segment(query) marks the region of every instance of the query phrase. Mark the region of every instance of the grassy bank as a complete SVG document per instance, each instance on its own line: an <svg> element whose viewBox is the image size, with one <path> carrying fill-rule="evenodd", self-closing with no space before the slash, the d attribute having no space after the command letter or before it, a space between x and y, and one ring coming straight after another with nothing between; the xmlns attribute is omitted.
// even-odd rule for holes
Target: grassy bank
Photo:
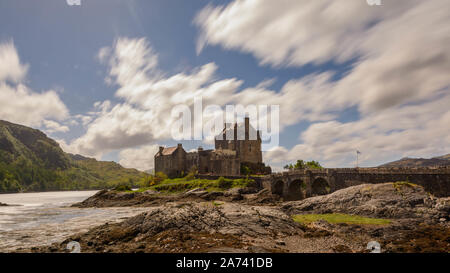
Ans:
<svg viewBox="0 0 450 273"><path fill-rule="evenodd" d="M343 223L347 224L364 225L386 225L391 223L391 221L386 219L372 218L355 215L342 214L338 213L331 214L313 214L297 215L293 216L294 221L305 224L308 224L320 220L324 220L332 224L336 224Z"/></svg>
<svg viewBox="0 0 450 273"><path fill-rule="evenodd" d="M218 179L214 180L202 179L191 179L184 177L186 178L166 179L156 185L140 188L137 192L142 192L148 190L152 190L160 192L169 193L177 193L187 191L193 189L200 188L209 191L222 191L227 190L233 188L242 188L247 187L256 186L255 180L249 179L227 179L222 177Z"/></svg>

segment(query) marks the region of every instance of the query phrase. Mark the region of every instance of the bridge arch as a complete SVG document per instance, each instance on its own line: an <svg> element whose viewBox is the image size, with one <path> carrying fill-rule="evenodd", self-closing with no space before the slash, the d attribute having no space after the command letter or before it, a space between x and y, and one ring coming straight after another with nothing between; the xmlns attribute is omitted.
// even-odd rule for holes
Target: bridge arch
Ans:
<svg viewBox="0 0 450 273"><path fill-rule="evenodd" d="M284 183L285 185L284 181L280 180L277 180L272 186L272 193L275 194L282 196L284 191Z"/></svg>
<svg viewBox="0 0 450 273"><path fill-rule="evenodd" d="M330 185L326 179L322 177L319 177L314 179L311 185L311 192L312 196L323 195L329 194L331 192L331 188Z"/></svg>
<svg viewBox="0 0 450 273"><path fill-rule="evenodd" d="M301 179L298 179L291 181L287 184L288 188L286 194L284 198L285 201L290 201L301 200L305 198L306 184Z"/></svg>

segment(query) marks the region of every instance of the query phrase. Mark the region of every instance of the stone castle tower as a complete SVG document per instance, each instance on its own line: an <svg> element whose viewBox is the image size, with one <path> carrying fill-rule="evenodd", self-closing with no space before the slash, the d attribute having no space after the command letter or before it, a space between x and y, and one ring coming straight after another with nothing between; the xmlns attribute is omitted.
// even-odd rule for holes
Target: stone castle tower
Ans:
<svg viewBox="0 0 450 273"><path fill-rule="evenodd" d="M221 135L215 137L215 150L229 150L236 151L237 156L240 158L241 162L256 164L262 163L262 159L261 142L260 132L255 130L250 124L250 120L247 116L245 119L244 125L235 123L233 128L229 128L226 123Z"/></svg>

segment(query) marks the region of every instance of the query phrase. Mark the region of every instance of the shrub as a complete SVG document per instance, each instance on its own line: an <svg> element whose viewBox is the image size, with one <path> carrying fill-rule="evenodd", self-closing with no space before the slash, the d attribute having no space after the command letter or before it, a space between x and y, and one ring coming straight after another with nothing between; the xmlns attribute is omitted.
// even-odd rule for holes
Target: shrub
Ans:
<svg viewBox="0 0 450 273"><path fill-rule="evenodd" d="M195 179L195 174L191 172L187 174L185 178L186 181L190 181Z"/></svg>
<svg viewBox="0 0 450 273"><path fill-rule="evenodd" d="M319 162L315 161L310 161L306 163L306 167L312 169L323 169L323 168L320 164Z"/></svg>
<svg viewBox="0 0 450 273"><path fill-rule="evenodd" d="M188 181L194 180L196 175L198 174L198 171L197 166L192 166L189 171L189 173L185 176L185 180Z"/></svg>
<svg viewBox="0 0 450 273"><path fill-rule="evenodd" d="M253 187L253 188L257 187L258 184L257 184L255 180L247 178L245 182L246 183L246 187Z"/></svg>
<svg viewBox="0 0 450 273"><path fill-rule="evenodd" d="M251 174L252 171L251 170L248 166L244 165L241 165L241 175L247 175Z"/></svg>
<svg viewBox="0 0 450 273"><path fill-rule="evenodd" d="M157 172L154 177L153 180L153 181L155 185L160 183L165 180L169 178L168 177L165 173L161 172Z"/></svg>
<svg viewBox="0 0 450 273"><path fill-rule="evenodd" d="M220 177L218 180L218 187L222 189L227 189L232 187L233 183L233 181L232 180L228 180L223 177Z"/></svg>
<svg viewBox="0 0 450 273"><path fill-rule="evenodd" d="M311 169L323 169L319 162L312 160L314 161L310 161L306 162L303 160L296 160L298 161L294 164L289 164L284 166L284 169L289 170L294 170Z"/></svg>
<svg viewBox="0 0 450 273"><path fill-rule="evenodd" d="M114 189L114 190L119 191L130 191L131 189L132 188L128 185L124 184L121 184L117 186Z"/></svg>

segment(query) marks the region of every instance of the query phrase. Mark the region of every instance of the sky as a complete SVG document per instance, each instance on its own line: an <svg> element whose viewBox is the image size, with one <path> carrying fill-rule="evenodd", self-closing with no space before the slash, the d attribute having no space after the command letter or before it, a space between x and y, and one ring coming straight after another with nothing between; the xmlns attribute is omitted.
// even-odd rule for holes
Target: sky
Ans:
<svg viewBox="0 0 450 273"><path fill-rule="evenodd" d="M104 160L115 160L124 166L146 170L154 168L153 157L159 146L172 146L179 142L189 151L198 147L213 148L210 141L178 141L172 138L171 129L177 121L170 113L179 104L192 108L195 96L202 96L204 105L280 105L279 145L263 152L264 161L278 171L286 164L300 159L320 161L325 167L354 167L356 162L356 150L360 151L359 166L375 166L404 157L431 157L450 153L450 19L448 0L382 0L382 5L368 5L366 0L243 0L225 1L189 0L81 0L81 5L68 5L67 0L5 0L0 2L0 119L6 120L39 129L58 142L65 151Z"/></svg>

